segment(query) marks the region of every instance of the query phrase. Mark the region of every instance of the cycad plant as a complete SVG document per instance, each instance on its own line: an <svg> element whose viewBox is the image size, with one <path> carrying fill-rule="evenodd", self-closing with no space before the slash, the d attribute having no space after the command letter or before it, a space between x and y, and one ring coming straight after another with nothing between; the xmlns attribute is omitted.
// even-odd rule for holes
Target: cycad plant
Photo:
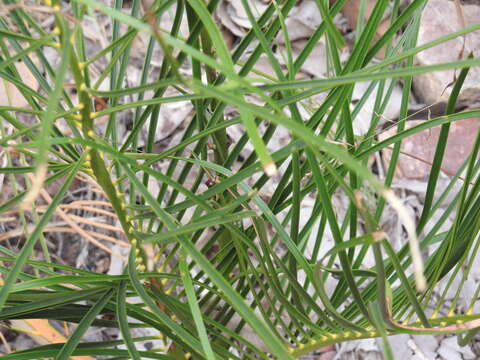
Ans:
<svg viewBox="0 0 480 360"><path fill-rule="evenodd" d="M461 344L469 343L480 326L480 315L474 312L479 287L466 308L458 307L459 295L478 254L480 221L479 136L466 161L443 192L437 189L450 123L480 116L480 110L457 111L456 102L469 68L480 65L480 60L470 57L430 66L414 66L415 54L480 29L479 23L420 46L416 41L425 0L400 1L377 0L366 22L359 20L348 59L340 58L346 42L333 21L347 1L315 0L323 20L297 55L292 49L285 20L296 4L294 0L271 1L259 16L246 0L241 2L252 28L229 49L214 17L219 0L114 1L84 0L34 2L3 0L4 17L0 18L0 77L26 99L29 108L16 106L13 100L0 107L4 163L0 173L11 192L0 206L0 214L18 214L21 231L16 249L1 245L1 320L46 319L53 324L75 324L63 343L49 344L2 355L2 359L68 359L72 356L115 359L294 359L331 343L382 336L386 357L392 358L387 336L400 333L419 334L456 333ZM129 255L121 274L109 275L61 264L50 254L47 228L63 214L72 197L68 191L78 176L99 189L96 194L108 208L83 208L79 215L106 210L114 215L117 240L128 239ZM422 212L416 217L407 211L399 196L391 187L404 138L436 127L441 127ZM406 126L412 78L417 74L458 68L445 113L412 127ZM194 108L177 140L161 147L157 139L162 106L181 102ZM298 73L320 40L326 43L328 76L321 79L298 79ZM379 140L383 112L396 86L403 86L398 122L386 124L396 129L394 135ZM107 44L92 50L86 40L87 20L98 17L108 22ZM386 210L395 213L404 230L400 246L392 246L388 230L380 226ZM125 80L140 38L146 39L138 82L127 84ZM84 342L84 335L93 327L118 328L118 340ZM375 97L374 110L363 135L355 131L355 120L369 97ZM140 351L138 329L152 328L163 347ZM370 82L366 93L351 107L352 91L358 82ZM20 60L39 84L39 91L29 86L17 66ZM377 172L381 152L387 148L391 155L384 174ZM255 69L258 59L267 59L272 75ZM288 133L288 140L269 146L279 132ZM159 26L161 16L171 16L171 29ZM283 59L276 50L279 36L284 38ZM107 251L111 248L90 232L89 236ZM449 291L455 294L445 310L445 296ZM80 223L70 221L75 232L84 231ZM241 129L240 135L233 143L231 129ZM59 60L52 64L46 55L49 50ZM307 200L313 205L307 214L302 208ZM450 228L441 227L448 218L454 219ZM337 198L345 199L345 207L339 210ZM51 31L47 31L45 18L51 19ZM378 37L380 24L389 24ZM188 26L188 35L180 32L181 26ZM366 1L361 1L360 11L364 13Z"/></svg>

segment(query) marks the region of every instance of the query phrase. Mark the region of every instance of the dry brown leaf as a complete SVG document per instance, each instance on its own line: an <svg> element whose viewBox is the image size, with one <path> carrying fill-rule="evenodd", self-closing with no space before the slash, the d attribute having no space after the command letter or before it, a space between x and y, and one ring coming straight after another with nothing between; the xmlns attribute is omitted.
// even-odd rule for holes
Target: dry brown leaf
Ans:
<svg viewBox="0 0 480 360"><path fill-rule="evenodd" d="M227 8L227 13L231 20L237 25L242 28L247 29L251 29L252 27L247 15L246 11L243 6L241 0L229 0ZM268 5L258 0L249 0L250 9L254 16L257 20L260 16L266 9Z"/></svg>
<svg viewBox="0 0 480 360"><path fill-rule="evenodd" d="M10 320L11 327L23 331L35 342L40 345L44 345L56 343L63 343L67 340L65 337L49 324L48 320L44 319L23 319L19 320ZM93 358L89 356L77 356L73 357L70 357L74 360L93 360ZM3 284L3 278L0 277L0 284Z"/></svg>
<svg viewBox="0 0 480 360"><path fill-rule="evenodd" d="M291 42L302 39L308 39L319 25L322 21L321 14L315 1L308 0L302 2L292 10L285 21L286 28L288 33L288 37ZM285 43L284 39L285 35L281 32L277 35L277 40L282 44Z"/></svg>
<svg viewBox="0 0 480 360"><path fill-rule="evenodd" d="M3 79L0 79L0 106L14 106L22 108L28 105L28 104L25 98L17 88L11 83ZM15 64L18 72L24 84L28 86L34 90L38 90L38 82L28 68L23 62L19 62Z"/></svg>
<svg viewBox="0 0 480 360"><path fill-rule="evenodd" d="M24 320L11 320L12 327L19 329L24 330L27 335L32 338L33 341L40 345L44 345L58 343L63 343L67 340L65 337L49 324L48 320L42 319L26 319ZM72 359L77 360L93 360L93 357L87 356L73 356Z"/></svg>
<svg viewBox="0 0 480 360"><path fill-rule="evenodd" d="M348 27L352 30L356 28L360 8L360 4L361 0L350 0L352 1L347 1L345 5L342 10L343 15L347 18ZM378 27L376 31L375 39L377 40L388 30L390 22L388 16L385 16L383 20ZM366 4L365 15L365 21L369 21L368 20L376 4L376 0L368 0ZM382 49L376 56L383 59L384 53L384 49Z"/></svg>

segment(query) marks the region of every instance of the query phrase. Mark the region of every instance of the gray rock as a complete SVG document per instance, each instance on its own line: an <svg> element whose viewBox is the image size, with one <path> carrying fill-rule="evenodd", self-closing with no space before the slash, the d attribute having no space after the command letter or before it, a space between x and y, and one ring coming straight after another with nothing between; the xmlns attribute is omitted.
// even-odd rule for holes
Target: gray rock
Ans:
<svg viewBox="0 0 480 360"><path fill-rule="evenodd" d="M406 334L401 334L388 337L388 341L391 349L396 359L410 359L413 355L411 350L407 343L410 339L410 336ZM384 351L383 341L380 337L376 339L378 345L381 350L382 348L382 354Z"/></svg>
<svg viewBox="0 0 480 360"><path fill-rule="evenodd" d="M423 180L427 179L429 175L437 144L440 131L440 127L436 127L413 135L408 137L402 141L401 149L402 153L399 158L396 175L397 173L398 178L403 178L411 180ZM473 118L451 123L450 131L444 158L442 164L442 172L449 176L453 176L463 163L468 156L474 144L477 131L480 129L480 119ZM380 141L396 134L396 128L392 128L380 135ZM383 157L387 168L390 161L391 153L391 148L383 150ZM406 127L409 128L422 123L421 119L406 122Z"/></svg>
<svg viewBox="0 0 480 360"><path fill-rule="evenodd" d="M461 29L463 26L461 18L458 14L454 2L446 0L429 0L422 15L418 41L418 46ZM456 61L472 52L476 58L480 55L480 31L476 31L465 36L465 47L462 55L464 37L459 37L419 53L416 57L416 61L421 65L430 65ZM454 81L455 70L446 70L415 76L414 87L420 99L428 105L439 101L446 101L453 87L446 87ZM480 68L471 68L459 100L465 104L476 103L480 101L480 85L478 81ZM462 8L466 27L480 21L480 8L478 2L474 5L463 5Z"/></svg>
<svg viewBox="0 0 480 360"><path fill-rule="evenodd" d="M425 360L435 359L437 355L436 351L439 345L439 344L435 336L431 335L424 335L422 336L415 336L410 340L409 340L408 344L413 351L416 358Z"/></svg>
<svg viewBox="0 0 480 360"><path fill-rule="evenodd" d="M476 357L472 351L469 346L461 347L458 345L456 336L451 336L453 337L448 337L443 340L439 349L438 348L438 353L442 358L446 360L450 360L475 359Z"/></svg>

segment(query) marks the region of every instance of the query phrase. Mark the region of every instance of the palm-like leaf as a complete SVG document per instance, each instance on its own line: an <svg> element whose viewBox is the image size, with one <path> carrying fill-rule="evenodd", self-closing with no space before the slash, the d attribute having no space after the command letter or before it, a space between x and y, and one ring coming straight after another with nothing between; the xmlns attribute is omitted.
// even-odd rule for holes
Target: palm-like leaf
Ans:
<svg viewBox="0 0 480 360"><path fill-rule="evenodd" d="M12 6L8 16L0 20L0 77L18 87L33 110L0 106L0 119L14 131L4 133L0 146L13 145L21 156L36 155L22 166L9 165L1 169L13 182L33 172L44 187L60 177L66 179L18 254L2 246L4 283L0 291L1 319L40 318L78 323L76 330L65 344L49 345L5 355L4 359L66 358L77 355L164 359L196 358L215 359L294 358L328 344L355 339L403 333L467 333L461 341L468 341L480 325L479 314L473 313L476 296L462 313L458 311L459 293L472 268L479 247L480 203L478 167L480 135L465 165L437 201L434 197L450 123L480 116L480 111L455 112L455 102L469 68L480 64L477 58L430 66L413 66L414 54L453 38L462 36L480 28L477 24L424 45L415 45L424 0L414 0L400 12L399 1L392 1L390 27L378 41L374 36L387 11L390 1L378 0L367 23L359 24L356 42L346 63L340 62L339 51L344 42L332 20L346 2L316 1L324 20L296 58L287 42L287 72L281 67L271 49L279 30L288 31L284 21L296 1L272 2L258 19L246 8L252 28L230 53L212 16L219 1L156 1L142 13L140 0L133 0L131 11L122 11L122 0L109 7L95 0L75 0L70 3L46 2L56 21L53 35L45 34L30 8ZM83 173L93 179L106 195L132 248L124 275L104 275L28 258L76 174ZM436 126L443 126L430 177L425 205L416 230L399 201L390 190L403 138ZM455 84L445 115L409 128L405 127L411 83L415 74L463 67ZM169 102L192 101L194 112L179 143L158 153L153 152L160 106ZM352 89L359 81L372 81L367 96L377 87L374 114L366 136L355 136L352 125L365 99L350 109ZM89 58L81 22L87 16L106 15L113 22L110 45ZM375 139L380 115L398 79L403 81L404 89L397 134L380 142ZM296 75L322 36L326 36L331 64L331 78L295 81ZM134 39L140 33L150 36L139 84L123 88ZM395 208L409 233L404 246L396 250L379 224L385 209ZM152 327L163 335L164 350L138 351L132 331L138 327ZM119 327L123 341L81 343L81 337L90 326ZM392 159L384 180L373 174L367 166L367 159L393 144ZM13 63L22 58L42 88L39 93L25 86ZM291 142L270 153L267 147L279 126L291 133ZM2 214L36 195L33 190L19 193L0 206ZM121 139L118 135L119 114L126 111L135 115L132 129ZM158 78L152 80L151 62L155 46L160 46L164 54ZM276 76L262 76L252 70L264 52ZM228 128L241 122L247 130L236 144L228 147ZM53 69L42 52L48 45L58 49L61 64ZM337 213L331 197L338 191L350 201L345 214ZM155 19L175 8L172 29L158 29ZM306 100L323 92L326 100L305 117ZM233 171L235 161L250 140L254 150L237 171ZM264 190L276 168L283 168L273 193L266 197ZM91 65L100 59L108 59L96 82L91 81ZM463 184L446 211L440 207L455 183ZM80 105L75 106L63 84L72 77ZM443 301L457 276L454 299L445 313ZM309 216L301 212L302 204L310 194L316 199ZM95 112L94 97L108 98L108 108ZM187 20L190 32L186 40L179 35L180 21ZM14 116L24 111L36 120L28 126ZM422 269L419 250L435 247ZM138 151L139 133L148 127L144 152ZM194 75L181 75L180 66L190 60ZM225 107L235 106L239 117L225 119ZM455 219L446 233L439 230L448 215ZM366 255L371 248L376 262L374 267L366 267ZM95 122L101 116L109 116L102 134ZM383 47L384 59L372 66L371 61ZM327 250L324 240L331 232L335 246ZM150 192L149 181L160 183L158 193ZM98 86L109 77L110 89L100 91ZM252 95L264 102L262 107L247 101ZM169 167L162 173L155 164L165 160ZM176 88L179 95L165 96L167 88ZM443 212L441 219L432 225L434 213ZM154 90L154 97L144 101L145 92ZM447 284L436 299L440 280ZM57 127L58 119L65 119L67 127ZM207 180L212 185L204 190L199 185ZM26 264L35 269L35 276L25 270ZM49 167L46 176L40 176L45 163ZM114 319L98 317L114 313ZM258 131L263 120L267 130ZM127 350L116 348L123 343Z"/></svg>

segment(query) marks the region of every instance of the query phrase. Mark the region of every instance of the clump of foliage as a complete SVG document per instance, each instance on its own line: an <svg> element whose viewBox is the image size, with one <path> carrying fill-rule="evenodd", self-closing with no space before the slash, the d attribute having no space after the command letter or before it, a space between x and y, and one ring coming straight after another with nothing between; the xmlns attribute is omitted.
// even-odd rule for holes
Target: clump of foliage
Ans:
<svg viewBox="0 0 480 360"><path fill-rule="evenodd" d="M32 174L33 184L0 205L0 215L16 207L30 211L41 189L61 178L61 186L16 253L1 245L3 282L0 292L1 320L40 318L78 324L65 343L46 345L2 356L6 359L68 358L81 355L139 359L293 359L326 345L348 340L381 336L385 342L386 356L391 358L387 336L400 333L458 333L460 343L468 343L480 325L479 315L472 312L476 296L465 313L456 312L459 292L470 271L479 246L478 232L480 224L479 137L466 162L442 195L435 191L451 122L480 116L477 110L457 112L454 105L469 67L480 64L479 60L470 58L431 66L413 66L414 55L445 41L480 29L477 24L418 47L416 41L424 0L414 0L400 10L400 1L378 0L367 22L358 24L356 38L347 61L341 62L339 54L345 43L332 19L347 1L316 1L324 20L297 57L286 39L287 65L283 69L271 49L280 30L287 31L284 20L297 1L272 1L261 16L255 19L246 1L242 1L253 28L229 51L212 15L220 0L165 0L143 5L137 0L122 10L122 0L109 7L96 0L46 1L42 9L55 17L53 32L46 32L36 20L35 8L5 0L9 15L0 18L0 76L17 87L31 107L0 106L2 129L7 122L15 131L2 133L1 146L8 150L9 164L1 170L13 184ZM88 176L102 188L132 248L123 275L105 275L51 262L42 234L78 173ZM390 187L399 156L401 141L412 134L438 126L442 128L431 172L423 211L417 220L411 219ZM454 68L460 68L444 115L407 129L405 125L413 75ZM179 143L155 153L153 149L161 104L190 100L195 110ZM112 22L109 46L88 57L82 18L100 13L108 16ZM396 135L380 141L375 138L383 109L398 81L404 88ZM326 38L330 76L323 79L295 80L298 72L322 36ZM124 81L133 43L139 32L150 36L139 83L125 89ZM379 223L386 208L397 211L406 231L405 246L395 251ZM366 135L355 136L352 125L365 100L376 89L375 109ZM461 279L448 316L439 316L444 296L454 282L450 281L439 300L432 296L438 282L446 277L452 280L461 273ZM134 328L157 328L166 348L138 351ZM81 342L86 331L93 326L119 328L120 341ZM390 145L393 154L385 178L380 178L368 167L368 159ZM272 153L266 146L280 126L290 131L292 141ZM21 59L41 86L37 92L24 83L14 64ZM98 89L102 81L91 82L90 65L102 58L105 64L99 79L110 78L109 89ZM354 85L362 81L372 81L369 89L353 109L349 106ZM133 125L124 138L118 138L119 117L126 112L133 113ZM350 199L345 216L337 214L331 198L337 192ZM251 72L261 55L267 58L276 76ZM156 80L152 82L152 53L158 45L164 54ZM300 221L302 201L311 194L316 198L313 210L306 221ZM237 143L229 144L228 127L242 123L246 131ZM325 99L305 117L305 100L324 92ZM336 243L322 259L319 254L327 228ZM158 28L157 19L168 11L174 16L171 29ZM235 172L235 161L249 143L255 149ZM374 36L388 9L391 15L388 28L379 39ZM58 51L59 64L50 64L43 53L48 46ZM271 197L261 193L273 174L279 181ZM440 207L457 183L461 186L446 210ZM375 267L364 268L365 256L370 249L374 253ZM189 37L182 38L178 31L183 18L189 25ZM435 244L436 251L423 263L420 252ZM446 231L440 229L447 216L454 216L453 226ZM107 108L95 109L94 98L106 98ZM232 106L238 114L232 118L225 117L225 107ZM146 144L138 147L141 129L148 133ZM14 153L25 157L25 167L11 159ZM424 231L436 211L441 213L429 231ZM159 183L158 193L149 191L149 180ZM96 118L109 117L105 127L96 126ZM316 238L312 253L306 254L306 243ZM38 242L41 246L41 258L31 257ZM66 82L72 81L77 95L65 89ZM258 106L249 100L253 94L266 105ZM386 52L382 60L371 63L380 50ZM25 123L18 114L29 114L33 122ZM185 63L193 69L190 76L181 71ZM175 88L179 95L166 96L167 88ZM333 293L326 290L327 281L335 283ZM155 91L152 99L143 99L149 89ZM160 162L169 165L161 172L156 165ZM199 186L207 181L210 186L204 190ZM255 176L254 186L247 184Z"/></svg>

